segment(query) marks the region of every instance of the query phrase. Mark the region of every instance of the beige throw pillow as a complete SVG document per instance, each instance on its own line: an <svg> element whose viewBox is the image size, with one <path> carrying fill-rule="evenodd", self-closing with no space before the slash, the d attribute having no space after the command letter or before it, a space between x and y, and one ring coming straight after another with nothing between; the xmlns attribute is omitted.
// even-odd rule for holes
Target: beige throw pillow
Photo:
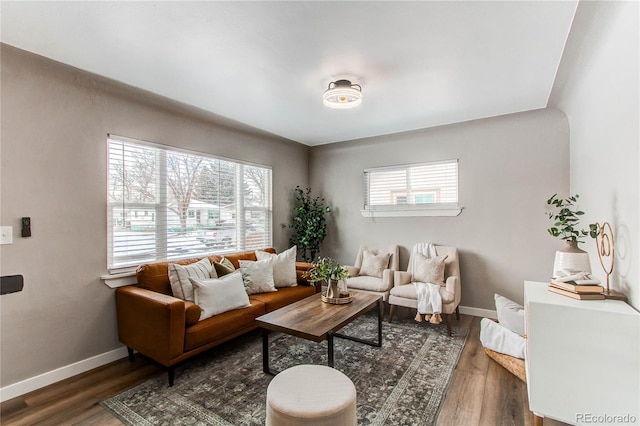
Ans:
<svg viewBox="0 0 640 426"><path fill-rule="evenodd" d="M443 286L445 285L444 270L445 272L445 260L448 256L436 256L432 258L428 258L420 253L416 253L415 264L414 262L413 281L416 282L420 282L437 284Z"/></svg>
<svg viewBox="0 0 640 426"><path fill-rule="evenodd" d="M189 278L194 287L194 292L195 302L202 310L200 317L201 320L235 309L242 308L250 306L250 301L244 287L243 280L240 272L235 272L220 278L209 279L201 280L203 279Z"/></svg>
<svg viewBox="0 0 640 426"><path fill-rule="evenodd" d="M277 288L296 286L297 284L297 279L295 263L296 255L296 246L294 246L289 249L279 254L274 254L259 250L255 252L258 261L266 259L274 259L273 270L273 276L276 289Z"/></svg>
<svg viewBox="0 0 640 426"><path fill-rule="evenodd" d="M360 276L368 276L377 277L381 278L384 270L388 268L389 262L391 255L390 253L380 254L364 249L362 262L359 273Z"/></svg>
<svg viewBox="0 0 640 426"><path fill-rule="evenodd" d="M277 291L273 278L273 266L275 259L266 259L261 261L239 260L240 269L243 278L245 290L249 295L253 294Z"/></svg>
<svg viewBox="0 0 640 426"><path fill-rule="evenodd" d="M170 264L168 265L170 285L172 290L173 296L187 301L194 302L193 285L188 278L204 279L217 278L217 275L208 258L204 258L199 261L188 265Z"/></svg>

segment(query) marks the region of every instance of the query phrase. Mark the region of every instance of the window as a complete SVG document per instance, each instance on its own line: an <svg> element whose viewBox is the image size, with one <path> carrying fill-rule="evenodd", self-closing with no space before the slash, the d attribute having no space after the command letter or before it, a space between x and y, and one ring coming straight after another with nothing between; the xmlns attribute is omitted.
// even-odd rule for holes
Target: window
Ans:
<svg viewBox="0 0 640 426"><path fill-rule="evenodd" d="M257 249L272 245L271 168L247 164L116 136L108 135L108 270L112 271L148 262L201 256L228 251Z"/></svg>
<svg viewBox="0 0 640 426"><path fill-rule="evenodd" d="M435 162L374 168L364 170L365 196L365 206L362 212L363 216L369 217L380 216L419 216L423 215L438 216L449 216L458 215L461 210L458 206L458 160L447 160Z"/></svg>

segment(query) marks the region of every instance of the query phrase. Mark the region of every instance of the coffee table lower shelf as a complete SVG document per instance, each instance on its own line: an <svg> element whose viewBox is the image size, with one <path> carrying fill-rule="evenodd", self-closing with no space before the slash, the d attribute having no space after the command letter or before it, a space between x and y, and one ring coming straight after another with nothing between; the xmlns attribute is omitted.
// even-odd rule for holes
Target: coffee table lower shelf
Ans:
<svg viewBox="0 0 640 426"><path fill-rule="evenodd" d="M319 293L257 318L258 325L262 328L263 371L267 374L274 375L278 373L270 369L269 354L269 331L276 331L317 342L327 340L328 366L334 367L334 338L337 337L376 347L382 347L382 296L359 292L354 292L353 303L337 305L322 302ZM339 333L340 329L376 306L377 308L377 340L364 339Z"/></svg>

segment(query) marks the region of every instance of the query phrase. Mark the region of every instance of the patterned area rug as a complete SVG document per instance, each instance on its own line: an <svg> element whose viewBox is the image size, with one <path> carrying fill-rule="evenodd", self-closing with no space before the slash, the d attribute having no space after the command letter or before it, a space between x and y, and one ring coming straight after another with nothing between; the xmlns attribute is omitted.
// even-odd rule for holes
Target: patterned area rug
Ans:
<svg viewBox="0 0 640 426"><path fill-rule="evenodd" d="M383 322L383 346L378 348L335 337L335 368L343 372L354 382L357 392L358 425L435 425L440 407L469 330L456 327L454 319L453 337L447 336L446 327L417 323L409 319L397 319L391 324ZM161 375L101 403L126 425L264 425L267 387L272 377L262 373L261 330L256 330L208 352L177 368L174 387L168 387L166 374ZM316 343L278 333L270 333L270 354L271 368L278 371L300 364L327 364L327 342ZM367 314L341 330L341 333L375 340L377 335L377 321L375 316Z"/></svg>

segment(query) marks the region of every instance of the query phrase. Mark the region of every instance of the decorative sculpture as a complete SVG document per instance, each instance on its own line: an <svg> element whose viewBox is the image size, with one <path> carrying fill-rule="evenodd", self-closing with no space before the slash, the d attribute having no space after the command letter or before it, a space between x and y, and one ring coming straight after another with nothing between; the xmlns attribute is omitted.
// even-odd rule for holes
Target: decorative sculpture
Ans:
<svg viewBox="0 0 640 426"><path fill-rule="evenodd" d="M602 224L596 223L596 247L600 262L601 265L606 275L606 289L603 293L606 299L626 300L626 296L619 292L610 289L610 276L612 273L614 266L615 256L614 237L612 227L607 221Z"/></svg>

